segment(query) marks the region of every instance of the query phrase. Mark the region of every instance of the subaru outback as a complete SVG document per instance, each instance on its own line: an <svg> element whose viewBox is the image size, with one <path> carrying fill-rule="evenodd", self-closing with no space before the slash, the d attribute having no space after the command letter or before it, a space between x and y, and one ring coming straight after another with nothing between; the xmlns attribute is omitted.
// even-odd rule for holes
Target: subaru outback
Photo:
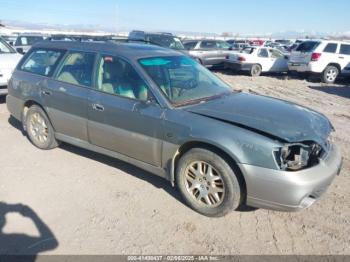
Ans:
<svg viewBox="0 0 350 262"><path fill-rule="evenodd" d="M35 45L23 58L14 72L9 84L9 93L7 97L7 106L12 116L21 121L30 141L37 147L44 150L52 149L64 142L125 161L166 179L177 186L187 204L195 210L207 216L221 216L244 205L286 211L294 211L309 207L324 193L340 170L342 159L337 146L332 142L331 135L334 130L330 122L325 116L310 109L284 101L235 91L196 61L178 52L157 46L127 43L98 43L60 42L46 41Z"/></svg>

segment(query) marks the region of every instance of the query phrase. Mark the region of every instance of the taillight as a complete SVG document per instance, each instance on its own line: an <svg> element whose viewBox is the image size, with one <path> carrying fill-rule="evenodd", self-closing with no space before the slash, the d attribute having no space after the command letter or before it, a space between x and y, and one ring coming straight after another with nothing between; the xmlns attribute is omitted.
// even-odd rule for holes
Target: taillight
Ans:
<svg viewBox="0 0 350 262"><path fill-rule="evenodd" d="M320 58L322 54L320 53L313 53L311 57L311 61L318 61Z"/></svg>
<svg viewBox="0 0 350 262"><path fill-rule="evenodd" d="M239 56L238 59L238 61L242 62L246 61L246 58L241 56Z"/></svg>

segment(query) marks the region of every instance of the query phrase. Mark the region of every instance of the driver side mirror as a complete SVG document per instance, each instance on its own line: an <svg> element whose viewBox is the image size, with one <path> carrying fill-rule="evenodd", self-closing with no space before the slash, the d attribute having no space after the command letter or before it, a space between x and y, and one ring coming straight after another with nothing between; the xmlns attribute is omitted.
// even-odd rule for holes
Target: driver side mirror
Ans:
<svg viewBox="0 0 350 262"><path fill-rule="evenodd" d="M16 51L21 54L24 54L24 52L23 48L16 48Z"/></svg>
<svg viewBox="0 0 350 262"><path fill-rule="evenodd" d="M288 57L290 56L286 55L283 57L287 60L290 58Z"/></svg>

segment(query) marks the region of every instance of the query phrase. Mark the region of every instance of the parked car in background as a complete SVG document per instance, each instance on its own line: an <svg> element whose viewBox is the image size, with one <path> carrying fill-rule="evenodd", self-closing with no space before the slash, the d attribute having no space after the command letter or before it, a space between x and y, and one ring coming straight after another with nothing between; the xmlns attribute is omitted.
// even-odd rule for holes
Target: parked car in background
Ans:
<svg viewBox="0 0 350 262"><path fill-rule="evenodd" d="M331 135L334 130L330 122L324 115L292 103L267 97L232 91L232 88L192 59L178 52L157 46L135 44L47 41L38 44L20 61L9 83L9 94L7 98L7 106L12 116L21 121L30 141L38 148L46 150L57 147L60 141L120 159L164 178L178 187L186 203L195 210L207 216L222 216L244 204L252 206L287 211L295 211L310 207L324 193L340 171L342 160L340 151L331 140ZM123 183L122 178L114 177Z"/></svg>
<svg viewBox="0 0 350 262"><path fill-rule="evenodd" d="M232 39L225 41L232 46L236 44L244 44L249 45L249 41L247 40L243 40Z"/></svg>
<svg viewBox="0 0 350 262"><path fill-rule="evenodd" d="M13 46L17 38L17 36L15 35L4 35L0 36L1 37L10 45Z"/></svg>
<svg viewBox="0 0 350 262"><path fill-rule="evenodd" d="M250 46L263 46L265 42L265 40L257 39L255 40L250 40L249 42Z"/></svg>
<svg viewBox="0 0 350 262"><path fill-rule="evenodd" d="M12 73L22 56L15 51L5 40L0 37L0 96L7 94L7 85Z"/></svg>
<svg viewBox="0 0 350 262"><path fill-rule="evenodd" d="M289 70L298 72L315 74L319 75L324 83L334 83L340 74L350 74L350 42L335 41L329 40L311 40L301 43L291 54L289 64Z"/></svg>
<svg viewBox="0 0 350 262"><path fill-rule="evenodd" d="M147 43L160 46L163 47L172 49L186 53L185 50L184 46L181 40L177 37L170 33L165 33L138 31L135 30L130 32L128 37L128 41L135 42L140 42Z"/></svg>
<svg viewBox="0 0 350 262"><path fill-rule="evenodd" d="M31 47L33 45L38 42L42 41L45 39L42 35L22 34L18 36L14 44L14 46L17 52L23 54L25 54Z"/></svg>
<svg viewBox="0 0 350 262"><path fill-rule="evenodd" d="M190 55L198 60L202 65L207 66L223 66L226 58L232 52L232 48L227 42L220 40L188 40L184 42L184 47L188 50Z"/></svg>
<svg viewBox="0 0 350 262"><path fill-rule="evenodd" d="M225 63L225 67L237 71L244 71L248 72L252 76L258 76L265 72L288 72L288 57L280 51L276 49L263 47L247 47L238 53L229 55Z"/></svg>
<svg viewBox="0 0 350 262"><path fill-rule="evenodd" d="M283 40L275 40L274 42L284 46L290 46L294 43L293 42L292 40L285 39L281 39Z"/></svg>

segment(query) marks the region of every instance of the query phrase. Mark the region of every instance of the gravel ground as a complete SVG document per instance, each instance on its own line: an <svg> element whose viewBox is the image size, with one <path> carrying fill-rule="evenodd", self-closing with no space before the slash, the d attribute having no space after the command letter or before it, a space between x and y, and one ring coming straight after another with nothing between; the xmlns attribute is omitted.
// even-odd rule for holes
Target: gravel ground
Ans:
<svg viewBox="0 0 350 262"><path fill-rule="evenodd" d="M233 212L225 217L216 219L204 217L196 213L183 204L178 192L165 181L139 169L114 159L66 145L51 151L40 151L30 144L21 131L18 123L9 117L4 100L0 99L0 200L4 202L0 206L0 229L3 225L0 235L0 250L13 241L16 248L20 247L25 253L42 251L46 254L245 254L350 254L350 120L350 86L343 84L328 86L302 80L275 76L253 78L233 75L223 72L217 72L218 76L231 84L234 88L289 100L312 108L322 112L330 118L337 130L336 141L342 149L345 161L343 171L323 198L309 209L296 213L286 213L263 210L247 209L241 212ZM13 204L20 204L29 207L11 206Z"/></svg>

